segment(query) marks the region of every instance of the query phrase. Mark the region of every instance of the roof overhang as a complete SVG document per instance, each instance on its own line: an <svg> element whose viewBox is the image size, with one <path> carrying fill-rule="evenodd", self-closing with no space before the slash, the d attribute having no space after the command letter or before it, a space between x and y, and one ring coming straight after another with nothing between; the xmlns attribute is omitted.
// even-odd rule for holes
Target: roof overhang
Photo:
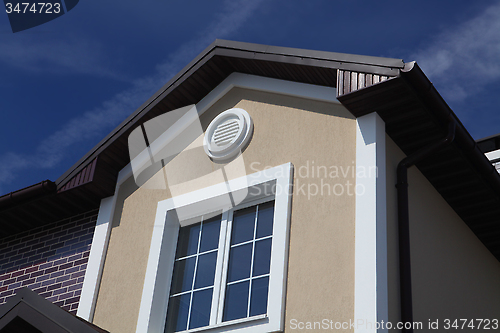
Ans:
<svg viewBox="0 0 500 333"><path fill-rule="evenodd" d="M447 132L447 126L450 120L456 121L457 125L455 139L452 144L433 155L416 164L418 168L448 203L492 253L500 261L500 176L462 124L416 63L409 63L397 76L380 83L339 96L339 100L354 116L358 117L376 111L385 122L386 132L407 156L445 137Z"/></svg>
<svg viewBox="0 0 500 333"><path fill-rule="evenodd" d="M0 332L33 333L109 333L109 332L74 315L62 309L25 287L19 290L15 296L9 299L7 303L0 306Z"/></svg>
<svg viewBox="0 0 500 333"><path fill-rule="evenodd" d="M180 72L57 180L55 192L42 192L21 204L14 202L0 209L0 228L7 235L93 209L98 208L101 199L114 194L118 172L130 162L127 143L129 133L141 124L163 113L191 104L197 104L232 73L237 72L285 80L337 88L339 101L356 117L376 111L385 122L388 134L407 156L427 145L444 137L450 116L459 124L454 142L438 154L417 164L419 169L494 255L500 260L500 177L460 122L418 66L414 63L404 64L402 60L276 47L271 46L216 40ZM366 77L361 85L360 77Z"/></svg>
<svg viewBox="0 0 500 333"><path fill-rule="evenodd" d="M192 104L196 104L234 72L337 88L340 102L356 117L376 111L385 122L388 134L407 156L427 145L444 137L450 116L459 124L454 143L437 154L416 165L444 198L495 256L500 259L500 177L463 126L418 66L414 63L404 64L403 60L286 48L228 41L216 40L56 181L56 191L42 192L22 203L14 202L0 209L0 229L5 230L4 234L17 232L99 207L100 200L114 194L118 172L130 162L127 143L128 136L133 129L160 114ZM361 82L360 77L370 78ZM385 81L377 83L383 77Z"/></svg>
<svg viewBox="0 0 500 333"><path fill-rule="evenodd" d="M397 76L404 65L402 59L395 59L298 49L220 40L216 40L92 149L59 178L55 182L58 190L48 193L42 193L21 204L13 201L6 207L0 207L0 236L10 234L52 222L99 207L100 200L114 194L118 174L130 161L128 150L128 137L132 130L147 121L163 113L189 105L196 104L230 75L235 72L336 88L338 70L363 72L386 77Z"/></svg>
<svg viewBox="0 0 500 333"><path fill-rule="evenodd" d="M323 86L337 87L337 69L382 75L390 77L398 75L405 63L400 59L396 59L307 50L221 40L216 40L132 114L104 139L57 180L56 184L61 188L70 181L92 160L98 156L103 158L105 164L114 164L110 159L119 157L118 162L123 166L128 163L128 152L126 142L131 130L144 122L161 114L187 105L196 104L233 72L237 72ZM108 152L109 148L114 154Z"/></svg>

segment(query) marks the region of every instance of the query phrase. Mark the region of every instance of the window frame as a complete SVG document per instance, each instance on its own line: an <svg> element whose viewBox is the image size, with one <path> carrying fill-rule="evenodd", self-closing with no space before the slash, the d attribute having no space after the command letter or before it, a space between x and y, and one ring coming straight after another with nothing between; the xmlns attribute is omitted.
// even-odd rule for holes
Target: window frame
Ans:
<svg viewBox="0 0 500 333"><path fill-rule="evenodd" d="M189 293L191 293L191 297L190 308L192 305L192 300L194 296L194 292L206 289L212 288L212 301L211 310L217 305L217 301L213 295L219 294L220 279L216 278L221 275L223 267L223 261L224 255L219 255L224 248L224 239L221 237L223 232L225 233L227 229L224 225L228 222L223 220L227 217L227 212L221 214L219 229L219 237L217 247L211 250L202 253L198 252L201 242L201 233L199 234L200 238L198 240L198 249L196 254L189 255L182 258L175 258L174 265L176 261L185 259L185 257L198 257L193 275L192 287ZM214 286L197 289L194 284L200 256L213 252L217 253L217 256L214 273ZM182 294L186 294L188 292L180 292L175 295L171 295L170 291L171 287L170 286L167 304L169 304L171 298ZM186 224L186 226L197 224L199 219L195 219ZM214 317L212 311L209 319L209 323L214 322L216 318ZM202 225L206 220L210 220L210 217L208 218L201 217ZM188 315L188 326L189 324L189 319L190 315ZM177 243L176 245L176 251L177 249Z"/></svg>
<svg viewBox="0 0 500 333"><path fill-rule="evenodd" d="M217 297L218 314L211 313L210 325L181 332L189 333L202 331L221 332L230 330L240 332L260 332L283 331L288 255L288 250L293 174L293 166L290 162L267 169L242 177L162 201L158 203L155 222L149 254L136 332L163 333L166 319L167 307L170 296L171 281L179 228L190 220L178 221L175 212L176 208L192 210L195 218L200 211L219 213L223 212L223 218L232 215L233 211L268 201L274 200L273 239L272 244L268 294L267 314L260 315L223 322L222 317L224 297ZM228 207L223 198L230 194L237 196L238 192L247 194L246 198L235 207ZM214 295L224 293L226 274L225 268L220 276L215 275ZM219 252L222 247L224 258L221 258L223 267L227 267L227 244L219 244ZM220 235L228 235L228 223L221 223ZM219 242L230 242L230 235L224 239L220 237ZM218 252L218 266L220 253Z"/></svg>
<svg viewBox="0 0 500 333"><path fill-rule="evenodd" d="M230 252L232 247L231 242L232 230L232 226L234 219L234 212L250 207L260 205L274 200L274 196L269 196L241 204L235 207L227 212L226 227L227 229L225 243L223 250L223 256L224 254L222 270L220 277L220 285L218 311L216 312L217 320L216 325L229 323L236 321L251 320L262 315L260 315L227 321L223 321L223 316L225 301L225 295L228 283L227 280ZM274 216L273 218L273 234L269 237L274 240ZM252 270L250 270L250 275L249 279L253 279L252 275ZM271 246L271 261L272 259L272 244ZM268 301L270 290L268 286ZM271 276L271 269L270 267L269 277ZM257 242L253 238L252 243ZM247 302L250 303L250 297Z"/></svg>

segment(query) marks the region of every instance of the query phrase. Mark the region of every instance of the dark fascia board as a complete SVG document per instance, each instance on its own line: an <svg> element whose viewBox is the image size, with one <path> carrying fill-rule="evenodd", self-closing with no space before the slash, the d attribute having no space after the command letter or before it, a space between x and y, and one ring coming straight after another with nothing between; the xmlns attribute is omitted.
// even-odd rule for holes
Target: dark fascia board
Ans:
<svg viewBox="0 0 500 333"><path fill-rule="evenodd" d="M453 193L449 192L441 193L445 199L452 199L450 205L469 226L492 253L500 261L500 243L486 237L500 233L500 219L497 214L498 204L500 197L500 176L460 121L416 63L408 63L407 67L401 71L400 76L349 93L338 97L339 101L355 116L358 117L375 111L379 112L386 123L392 122L390 117L398 118L398 114L391 112L384 114L385 105L390 109L392 101L388 92L395 91L399 94L398 87L405 87L405 97L409 104L419 105L423 112L427 112L437 121L433 126L437 129L445 129L450 120L456 123L455 138L450 147L455 147L456 155L460 165L468 169L473 176L469 181L453 180L453 183L461 187L463 194L472 181L492 197L489 203L485 202L484 197L469 199L467 206L469 211L465 211L459 202L461 194L456 187ZM473 216L469 214L474 206L479 206L484 213L484 217ZM448 173L450 169L436 164L437 171ZM486 224L488 225L488 235L480 231ZM434 186L438 185L439 181L434 182L429 179ZM378 97L381 93L383 97ZM411 140L408 136L407 140Z"/></svg>
<svg viewBox="0 0 500 333"><path fill-rule="evenodd" d="M214 50L216 55L228 57L236 57L242 59L246 59L259 60L271 62L291 64L308 66L322 68L337 69L390 76L394 76L398 74L403 64L402 60L396 63L397 66L387 66L376 65L369 63L358 63L340 60L334 58L330 59L299 56L291 54L267 53L259 53L245 50L245 51L227 48L220 48L220 47Z"/></svg>
<svg viewBox="0 0 500 333"><path fill-rule="evenodd" d="M477 143L483 142L491 139L495 139L500 138L500 133L498 134L496 134L489 136L479 139L476 140Z"/></svg>
<svg viewBox="0 0 500 333"><path fill-rule="evenodd" d="M403 60L399 59L379 57L348 54L324 51L320 51L268 45L250 43L224 40L217 40L213 43L222 48L240 50L244 50L250 52L289 56L322 60L333 61L343 63L348 63L368 65L373 65L378 67L399 68L403 68L404 64Z"/></svg>
<svg viewBox="0 0 500 333"><path fill-rule="evenodd" d="M485 153L493 151L500 149L500 134L495 134L497 135L492 135L487 137L476 140L477 143L481 149L481 151Z"/></svg>
<svg viewBox="0 0 500 333"><path fill-rule="evenodd" d="M87 162L94 158L112 142L112 139L116 138L127 129L134 124L136 120L153 108L163 97L180 84L178 81L189 72L194 67L201 61L205 62L213 56L212 50L216 47L217 40L216 40L187 65L137 109L112 131L92 149L86 154L60 177L56 181L58 188L75 175L81 168L85 166Z"/></svg>
<svg viewBox="0 0 500 333"><path fill-rule="evenodd" d="M9 322L15 318L12 314L16 313L24 320L43 332L53 332L54 328L59 327L63 329L62 332L77 333L102 333L108 332L90 323L83 320L60 308L26 287L24 287L17 292L15 296L8 300L6 304L0 306L0 322L5 321L1 324L4 326Z"/></svg>
<svg viewBox="0 0 500 333"><path fill-rule="evenodd" d="M464 155L475 168L480 175L492 189L495 192L500 196L500 176L484 154L480 149L475 141L462 123L441 96L434 86L415 62L410 68L401 72L401 77L405 79L408 84L414 89L422 100L430 106L429 108L444 125L449 117L453 117L457 125L456 132L454 140Z"/></svg>
<svg viewBox="0 0 500 333"><path fill-rule="evenodd" d="M19 330L24 333L35 333L33 332L41 333L67 333L69 332L57 324L22 301L16 304L8 313L0 318L0 332L4 333L16 332Z"/></svg>
<svg viewBox="0 0 500 333"><path fill-rule="evenodd" d="M500 197L500 176L492 166L486 157L465 127L418 65L414 62L409 62L401 72L399 76L349 93L337 98L349 110L349 100L356 99L363 100L363 94L369 94L378 87L386 86L391 84L393 80L403 80L410 89L414 99L419 101L424 104L429 111L434 115L444 129L451 116L457 125L454 142L482 178L486 180L489 185ZM371 109L366 112L356 112L350 111L354 116L358 117L375 111Z"/></svg>
<svg viewBox="0 0 500 333"><path fill-rule="evenodd" d="M194 72L215 55L272 61L284 63L300 64L327 68L334 68L386 75L397 75L404 66L403 60L399 59L355 55L322 51L317 51L240 42L217 39L179 72L108 135L61 176L56 181L58 189L62 186L84 167L90 160L94 158L149 111L169 93L183 82Z"/></svg>

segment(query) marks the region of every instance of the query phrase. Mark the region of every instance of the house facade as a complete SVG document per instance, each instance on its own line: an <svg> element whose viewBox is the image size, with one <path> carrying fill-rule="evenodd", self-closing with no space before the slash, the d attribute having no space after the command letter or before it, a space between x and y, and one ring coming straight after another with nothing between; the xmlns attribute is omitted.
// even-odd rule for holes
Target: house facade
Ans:
<svg viewBox="0 0 500 333"><path fill-rule="evenodd" d="M59 179L31 190L25 189L0 198L1 223L6 226L2 266L2 301L6 301L24 286L83 319L109 332L242 332L343 331L347 332L402 331L445 329L464 317L468 324L498 327L500 288L500 176L484 154L468 133L417 65L400 60L283 48L217 40L195 59Z"/></svg>

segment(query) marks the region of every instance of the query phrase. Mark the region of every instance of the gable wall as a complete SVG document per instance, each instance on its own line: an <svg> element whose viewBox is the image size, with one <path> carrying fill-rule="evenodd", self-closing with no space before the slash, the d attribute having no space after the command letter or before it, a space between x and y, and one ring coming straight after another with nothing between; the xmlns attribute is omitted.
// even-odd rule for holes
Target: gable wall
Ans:
<svg viewBox="0 0 500 333"><path fill-rule="evenodd" d="M355 184L354 174L350 172L355 163L356 120L342 105L238 88L234 88L202 115L203 129L218 113L233 107L239 107L248 111L254 121L255 127L252 139L242 155L247 173L253 173L266 168L292 162L295 167L287 289L285 326L289 331L292 318L300 322L317 321L327 318L338 321L348 321L354 317L354 195L347 195L346 183ZM133 180L129 179L120 188L106 261L96 307L94 323L113 332L135 332L157 202L171 197L169 190L138 189ZM221 166L210 161L201 147L182 153L167 165L166 170L171 175L176 175L179 181L197 178L215 170ZM345 175L339 174L335 177L311 175L313 166L326 166L330 172L332 167L343 168ZM205 183L198 182L186 192L213 184L208 178ZM332 189L335 183L338 194L342 186L345 190L343 194L335 195ZM328 186L331 192L327 194Z"/></svg>

